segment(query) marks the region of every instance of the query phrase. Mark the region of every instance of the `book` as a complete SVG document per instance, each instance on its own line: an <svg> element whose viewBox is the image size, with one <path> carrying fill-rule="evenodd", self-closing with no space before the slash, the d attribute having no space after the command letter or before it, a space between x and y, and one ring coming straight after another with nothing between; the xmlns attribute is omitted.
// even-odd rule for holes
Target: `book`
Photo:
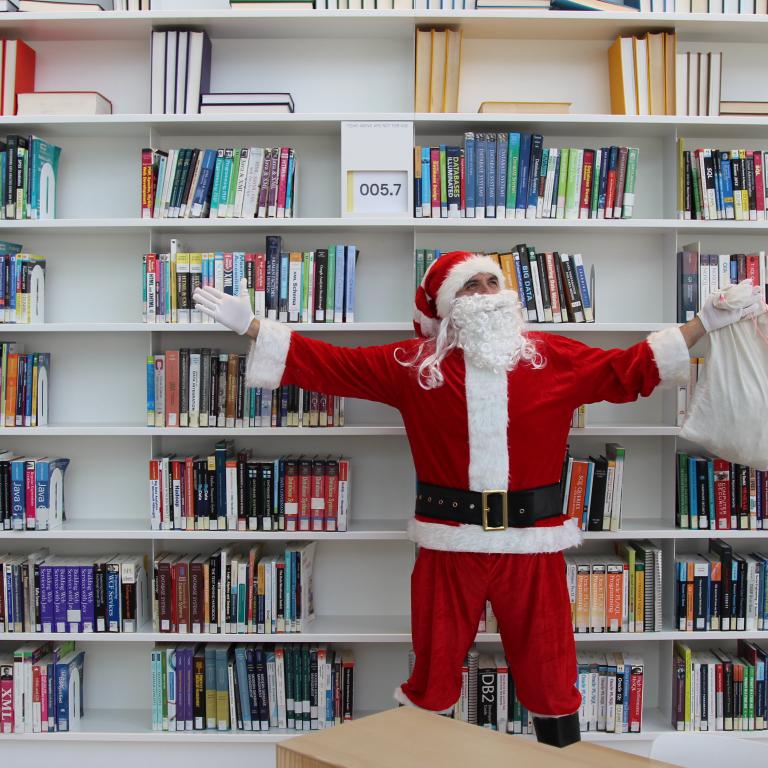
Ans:
<svg viewBox="0 0 768 768"><path fill-rule="evenodd" d="M92 12L100 12L105 10L103 6L97 3L71 2L67 2L56 0L19 0L18 6L20 12L40 12L44 13L53 12L81 13Z"/></svg>
<svg viewBox="0 0 768 768"><path fill-rule="evenodd" d="M93 91L37 91L32 93L19 93L17 99L17 115L59 115L82 114L87 115L112 114L112 103L100 93Z"/></svg>
<svg viewBox="0 0 768 768"><path fill-rule="evenodd" d="M573 102L539 101L482 101L477 113L484 114L568 114Z"/></svg>

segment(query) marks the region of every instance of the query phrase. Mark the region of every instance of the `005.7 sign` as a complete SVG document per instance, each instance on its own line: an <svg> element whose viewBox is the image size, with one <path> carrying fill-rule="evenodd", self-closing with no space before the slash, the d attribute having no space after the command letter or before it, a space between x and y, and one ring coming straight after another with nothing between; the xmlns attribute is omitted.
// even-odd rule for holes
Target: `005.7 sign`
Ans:
<svg viewBox="0 0 768 768"><path fill-rule="evenodd" d="M347 187L347 212L357 214L407 214L407 171L349 171Z"/></svg>

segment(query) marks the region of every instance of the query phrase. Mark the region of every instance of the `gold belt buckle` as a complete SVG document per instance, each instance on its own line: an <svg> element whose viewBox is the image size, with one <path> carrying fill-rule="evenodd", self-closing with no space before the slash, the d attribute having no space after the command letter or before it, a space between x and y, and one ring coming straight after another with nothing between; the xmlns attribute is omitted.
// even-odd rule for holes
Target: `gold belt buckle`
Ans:
<svg viewBox="0 0 768 768"><path fill-rule="evenodd" d="M499 531L506 530L508 526L508 499L506 490L487 490L482 492L482 526L485 531ZM488 520L489 509L488 502L489 496L499 493L502 497L502 524L499 526L488 526Z"/></svg>

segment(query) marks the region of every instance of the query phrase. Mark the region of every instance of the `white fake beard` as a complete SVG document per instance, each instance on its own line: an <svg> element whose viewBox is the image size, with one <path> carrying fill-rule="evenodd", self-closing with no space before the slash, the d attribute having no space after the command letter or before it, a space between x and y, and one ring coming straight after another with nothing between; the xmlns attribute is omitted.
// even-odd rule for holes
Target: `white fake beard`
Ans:
<svg viewBox="0 0 768 768"><path fill-rule="evenodd" d="M459 297L452 302L449 320L455 334L456 346L463 350L466 361L474 366L499 373L512 371L522 358L536 364L538 356L532 343L524 334L525 324L519 299L514 292L505 290L495 294L478 294Z"/></svg>

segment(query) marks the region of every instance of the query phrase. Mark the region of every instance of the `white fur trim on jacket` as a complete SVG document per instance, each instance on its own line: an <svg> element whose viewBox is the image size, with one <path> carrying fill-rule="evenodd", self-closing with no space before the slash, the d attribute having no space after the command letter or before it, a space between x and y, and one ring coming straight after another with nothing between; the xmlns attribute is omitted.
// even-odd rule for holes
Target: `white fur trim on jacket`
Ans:
<svg viewBox="0 0 768 768"><path fill-rule="evenodd" d="M480 525L462 524L457 526L440 523L428 523L412 519L408 522L408 535L410 540L423 547L436 550L487 553L513 553L517 554L555 552L579 545L582 540L582 534L574 519L567 520L563 525L546 527L509 528L503 531L485 531Z"/></svg>
<svg viewBox="0 0 768 768"><path fill-rule="evenodd" d="M455 705L443 710L427 710L413 703L403 692L401 686L398 686L394 692L394 699L399 703L403 705L421 709L425 711L433 712L435 714L449 714L453 712Z"/></svg>
<svg viewBox="0 0 768 768"><path fill-rule="evenodd" d="M654 359L658 368L661 381L660 385L688 383L690 373L690 352L680 329L676 326L652 333L648 336L647 341L652 351Z"/></svg>
<svg viewBox="0 0 768 768"><path fill-rule="evenodd" d="M508 488L509 463L508 444L508 375L505 371L498 373L466 363L465 372L465 384L469 446L469 490L481 492L487 490Z"/></svg>
<svg viewBox="0 0 768 768"><path fill-rule="evenodd" d="M259 326L259 330L256 340L251 343L247 358L245 382L247 386L274 389L279 386L285 369L285 364L291 341L291 331L284 325L275 321L262 319Z"/></svg>
<svg viewBox="0 0 768 768"><path fill-rule="evenodd" d="M473 256L461 262L453 267L446 276L439 288L436 299L436 308L438 317L443 318L447 317L449 312L451 303L457 294L468 280L478 273L491 273L497 277L500 286L504 287L504 276L500 267L492 258L485 256Z"/></svg>

